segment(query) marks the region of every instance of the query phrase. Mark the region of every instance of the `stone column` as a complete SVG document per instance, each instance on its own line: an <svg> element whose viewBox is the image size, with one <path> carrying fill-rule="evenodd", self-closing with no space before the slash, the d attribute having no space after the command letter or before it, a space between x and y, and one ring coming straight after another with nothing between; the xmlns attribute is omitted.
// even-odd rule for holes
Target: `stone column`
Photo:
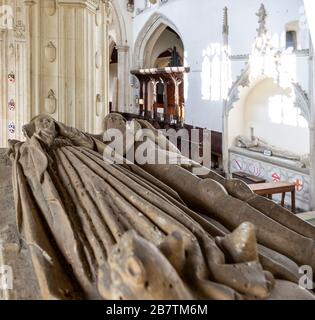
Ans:
<svg viewBox="0 0 315 320"><path fill-rule="evenodd" d="M0 75L1 79L0 90L0 147L7 147L7 139L22 139L23 135L21 129L23 124L29 120L26 82L27 84L27 72L26 68L27 56L27 45L25 21L25 9L23 4L23 0L17 0L15 1L2 3L5 16L1 16L0 37Z"/></svg>
<svg viewBox="0 0 315 320"><path fill-rule="evenodd" d="M103 14L104 18L103 25L103 48L104 64L103 73L104 101L105 105L104 116L105 116L110 112L109 107L109 65L110 61L109 42L109 26L111 22L112 18L112 5L111 0L104 0ZM115 92L117 98L117 91L116 93Z"/></svg>
<svg viewBox="0 0 315 320"><path fill-rule="evenodd" d="M148 117L149 101L149 91L148 84L149 86L149 81L146 77L145 79L144 86L144 117Z"/></svg>
<svg viewBox="0 0 315 320"><path fill-rule="evenodd" d="M28 91L30 95L28 99L31 108L31 117L41 113L46 113L67 124L92 133L101 132L103 119L108 112L108 62L109 58L108 45L108 22L110 18L111 0L37 0L35 1L25 1L28 18L27 32L29 40L29 56L28 68L30 78Z"/></svg>
<svg viewBox="0 0 315 320"><path fill-rule="evenodd" d="M34 101L34 104L32 99L33 95L32 93L33 87L33 80L31 72L32 64L31 54L33 46L32 44L32 40L33 24L35 22L33 18L33 10L32 8L36 1L30 0L26 1L24 1L26 18L25 20L26 30L27 52L27 62L26 69L27 77L27 81L26 85L27 89L26 95L27 94L28 115L27 116L30 120L33 114L36 114L40 111L35 109L35 106L38 107L38 103L37 105Z"/></svg>
<svg viewBox="0 0 315 320"><path fill-rule="evenodd" d="M143 111L144 106L143 101L144 103L144 87L145 83L142 79L138 81L140 82L139 96L139 101L141 101L139 109L139 115L142 117L144 109Z"/></svg>
<svg viewBox="0 0 315 320"><path fill-rule="evenodd" d="M6 96L8 79L7 80L8 71L7 73L6 62L6 55L7 31L3 29L3 30L0 29L0 71L1 83L2 81L0 88L0 147L2 147L6 146L7 135L6 106L7 100Z"/></svg>
<svg viewBox="0 0 315 320"><path fill-rule="evenodd" d="M310 179L311 183L310 188L310 198L311 196L310 202L311 210L315 210L315 92L314 88L315 82L315 61L313 44L311 38L310 40L310 82L310 96L311 116L311 120L309 125L310 135L310 157L311 161L310 172Z"/></svg>
<svg viewBox="0 0 315 320"><path fill-rule="evenodd" d="M118 111L121 112L128 112L129 110L129 97L128 93L129 85L129 46L116 46L116 47L118 54Z"/></svg>
<svg viewBox="0 0 315 320"><path fill-rule="evenodd" d="M229 112L227 109L227 97L223 97L223 103L222 107L223 113L223 125L222 123L223 131L222 149L223 155L222 153L223 169L227 178L231 178L230 170L229 165L229 145L228 136L229 138L228 129L229 131L228 124L228 117ZM223 75L226 80L224 91L228 94L228 90L229 90L227 82L229 75L228 70L228 66L227 64L229 60L229 32L228 13L228 9L226 6L223 10L223 26L222 30L223 52L223 63L227 66L223 69L227 73Z"/></svg>
<svg viewBox="0 0 315 320"><path fill-rule="evenodd" d="M27 17L26 25L28 44L28 51L27 58L28 56L27 69L28 77L29 81L28 86L28 100L30 111L30 118L31 118L37 115L41 112L40 105L40 63L41 65L40 56L40 25L41 21L40 2L38 1L23 1L26 7Z"/></svg>

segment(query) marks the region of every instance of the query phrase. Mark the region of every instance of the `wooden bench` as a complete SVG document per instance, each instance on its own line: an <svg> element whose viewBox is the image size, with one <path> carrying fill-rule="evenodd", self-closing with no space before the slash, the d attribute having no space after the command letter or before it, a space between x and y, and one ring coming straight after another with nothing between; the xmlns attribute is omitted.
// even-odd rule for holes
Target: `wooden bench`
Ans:
<svg viewBox="0 0 315 320"><path fill-rule="evenodd" d="M296 193L296 186L294 183L276 182L271 182L269 183L265 183L253 184L249 185L252 191L259 195L269 197L267 198L272 199L272 195L277 194L282 194L282 197L281 204L284 208L286 192L290 192L291 194L291 210L294 214L296 211L296 203L295 199Z"/></svg>
<svg viewBox="0 0 315 320"><path fill-rule="evenodd" d="M242 180L248 184L252 184L265 183L266 181L265 179L251 175L247 173L243 172L234 172L232 175L233 178Z"/></svg>

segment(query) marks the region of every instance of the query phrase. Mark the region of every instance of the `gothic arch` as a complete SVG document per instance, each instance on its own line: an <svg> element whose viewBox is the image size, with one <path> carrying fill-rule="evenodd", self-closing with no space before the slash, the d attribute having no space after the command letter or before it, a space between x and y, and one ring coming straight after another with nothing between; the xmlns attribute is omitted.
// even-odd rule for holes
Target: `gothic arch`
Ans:
<svg viewBox="0 0 315 320"><path fill-rule="evenodd" d="M122 12L120 8L118 3L114 1L115 2L111 2L112 10L111 25L110 23L109 33L110 37L114 39L115 43L119 46L125 46L127 43L127 34L126 27Z"/></svg>
<svg viewBox="0 0 315 320"><path fill-rule="evenodd" d="M244 92L252 89L259 83L263 80L270 77L266 75L262 75L250 81L250 68L248 64L241 74L234 83L231 88L228 95L228 99L226 101L224 110L225 116L229 117L228 116L229 112L233 109L236 103L240 100L242 95ZM306 92L302 88L300 84L292 81L290 81L293 91L294 89L295 101L296 107L300 108L302 116L310 123L311 119L311 107L309 98Z"/></svg>
<svg viewBox="0 0 315 320"><path fill-rule="evenodd" d="M134 68L137 69L148 67L151 66L146 65L147 61L147 57L150 53L154 45L164 30L168 27L172 28L180 37L182 39L181 35L178 29L174 23L164 15L160 13L154 13L149 19L144 26L140 32L135 43L134 50Z"/></svg>
<svg viewBox="0 0 315 320"><path fill-rule="evenodd" d="M251 71L250 64L247 64L245 68L241 73L233 84L229 92L228 97L224 103L223 114L223 162L224 170L230 175L229 166L229 114L230 112L242 98L245 95L254 88L258 84L262 81L268 78L273 78L263 74L253 79L250 79ZM290 81L291 87L294 92L295 100L295 105L301 110L301 114L307 121L310 125L312 120L311 119L311 103L309 98L306 92L302 88L300 84L292 81Z"/></svg>

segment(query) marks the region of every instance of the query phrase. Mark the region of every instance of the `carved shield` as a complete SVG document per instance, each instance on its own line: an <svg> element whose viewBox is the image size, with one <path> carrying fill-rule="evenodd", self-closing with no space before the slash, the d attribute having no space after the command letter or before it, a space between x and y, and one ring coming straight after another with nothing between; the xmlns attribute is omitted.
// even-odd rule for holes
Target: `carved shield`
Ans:
<svg viewBox="0 0 315 320"><path fill-rule="evenodd" d="M56 60L56 48L53 43L54 42L50 41L45 48L45 56L47 60L48 61L52 63L53 62Z"/></svg>
<svg viewBox="0 0 315 320"><path fill-rule="evenodd" d="M12 70L12 72L8 74L8 82L12 84L15 83L15 74L13 72Z"/></svg>
<svg viewBox="0 0 315 320"><path fill-rule="evenodd" d="M8 107L10 111L14 111L15 109L15 101L12 99L11 99L8 104Z"/></svg>
<svg viewBox="0 0 315 320"><path fill-rule="evenodd" d="M56 0L44 0L44 4L45 12L48 16L51 16L55 14L56 10Z"/></svg>

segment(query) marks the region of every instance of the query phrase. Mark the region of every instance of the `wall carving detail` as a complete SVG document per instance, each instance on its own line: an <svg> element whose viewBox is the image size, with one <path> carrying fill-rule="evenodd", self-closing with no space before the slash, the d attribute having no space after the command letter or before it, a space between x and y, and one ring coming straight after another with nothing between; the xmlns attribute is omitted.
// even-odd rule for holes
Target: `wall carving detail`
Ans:
<svg viewBox="0 0 315 320"><path fill-rule="evenodd" d="M54 91L51 89L48 94L47 98L45 100L45 110L48 114L52 114L56 112L57 103L57 99L56 99Z"/></svg>
<svg viewBox="0 0 315 320"><path fill-rule="evenodd" d="M16 24L14 29L15 33L15 37L19 39L25 39L25 32L26 30L24 22L22 20L18 20Z"/></svg>
<svg viewBox="0 0 315 320"><path fill-rule="evenodd" d="M97 69L100 69L102 66L102 57L99 51L96 51L95 56L95 65Z"/></svg>
<svg viewBox="0 0 315 320"><path fill-rule="evenodd" d="M56 12L56 0L45 0L44 7L45 5L45 13L49 16L53 16Z"/></svg>
<svg viewBox="0 0 315 320"><path fill-rule="evenodd" d="M102 115L102 99L100 94L97 94L96 97L96 115L98 116Z"/></svg>
<svg viewBox="0 0 315 320"><path fill-rule="evenodd" d="M52 41L48 42L48 43L45 48L45 56L47 60L48 61L52 63L53 62L56 60L57 50Z"/></svg>

